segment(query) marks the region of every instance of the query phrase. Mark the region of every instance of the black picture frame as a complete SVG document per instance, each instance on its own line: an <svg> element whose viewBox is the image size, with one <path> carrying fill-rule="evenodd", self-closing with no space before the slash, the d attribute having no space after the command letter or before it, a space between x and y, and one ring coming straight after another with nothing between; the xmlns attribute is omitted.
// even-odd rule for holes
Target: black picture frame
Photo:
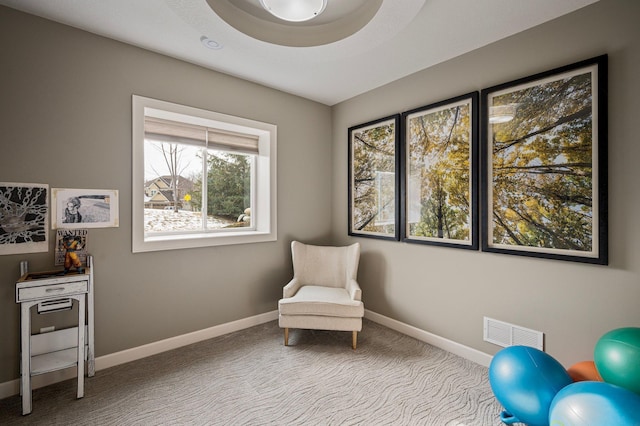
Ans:
<svg viewBox="0 0 640 426"><path fill-rule="evenodd" d="M479 237L478 140L479 92L472 92L402 113L403 131L401 169L401 238L403 242L452 247L475 250L479 249Z"/></svg>
<svg viewBox="0 0 640 426"><path fill-rule="evenodd" d="M483 170L481 178L482 196L482 251L606 265L608 260L607 109L608 56L603 55L485 89L481 91L482 117L482 140L481 159Z"/></svg>
<svg viewBox="0 0 640 426"><path fill-rule="evenodd" d="M349 171L348 200L349 211L348 222L348 235L391 240L399 240L400 198L399 194L400 172L399 168L400 150L400 114L396 114L351 127L348 130L349 149L348 154Z"/></svg>

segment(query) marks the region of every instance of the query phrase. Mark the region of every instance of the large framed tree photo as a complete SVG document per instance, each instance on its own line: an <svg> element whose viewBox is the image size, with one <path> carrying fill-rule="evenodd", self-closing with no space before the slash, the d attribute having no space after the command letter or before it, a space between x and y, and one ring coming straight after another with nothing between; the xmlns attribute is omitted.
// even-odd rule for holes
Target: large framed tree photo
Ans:
<svg viewBox="0 0 640 426"><path fill-rule="evenodd" d="M349 235L394 240L399 240L399 158L400 114L394 115L348 128L349 146L349 231Z"/></svg>
<svg viewBox="0 0 640 426"><path fill-rule="evenodd" d="M447 246L478 250L478 244L478 141L478 92L468 94L402 113L404 142L401 167L403 179L402 184L402 240L406 242Z"/></svg>
<svg viewBox="0 0 640 426"><path fill-rule="evenodd" d="M607 173L607 56L600 56L591 59L483 90L481 94L483 131L482 160L484 171L482 178L483 195L482 200L482 251L600 264L608 264Z"/></svg>

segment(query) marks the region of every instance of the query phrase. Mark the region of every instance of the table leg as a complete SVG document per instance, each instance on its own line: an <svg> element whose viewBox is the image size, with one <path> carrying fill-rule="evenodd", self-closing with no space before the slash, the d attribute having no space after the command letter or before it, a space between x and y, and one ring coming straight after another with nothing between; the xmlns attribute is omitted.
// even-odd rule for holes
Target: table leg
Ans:
<svg viewBox="0 0 640 426"><path fill-rule="evenodd" d="M30 414L32 410L31 387L31 370L30 366L31 356L31 324L30 309L33 304L23 303L21 305L21 381L22 403L22 414L25 415Z"/></svg>
<svg viewBox="0 0 640 426"><path fill-rule="evenodd" d="M95 374L95 335L94 324L95 320L94 307L94 291L93 268L93 256L88 256L87 265L90 269L89 275L89 287L87 295L87 315L88 341L87 345L88 349L87 358L87 363L88 377L93 377Z"/></svg>
<svg viewBox="0 0 640 426"><path fill-rule="evenodd" d="M82 398L84 395L84 381L85 339L84 340L85 332L85 305L86 295L83 294L78 297L78 335L77 358L77 378L78 382L77 387L77 398Z"/></svg>

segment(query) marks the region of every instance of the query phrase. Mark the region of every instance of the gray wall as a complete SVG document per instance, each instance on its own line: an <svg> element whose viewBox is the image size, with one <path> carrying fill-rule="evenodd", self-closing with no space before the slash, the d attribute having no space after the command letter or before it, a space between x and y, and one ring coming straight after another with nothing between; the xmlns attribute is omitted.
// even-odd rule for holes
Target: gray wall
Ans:
<svg viewBox="0 0 640 426"><path fill-rule="evenodd" d="M499 348L482 341L482 317L486 315L546 332L547 350L565 364L592 358L593 346L602 333L619 326L640 326L640 228L635 217L640 209L639 139L634 128L640 105L640 28L636 25L640 4L632 0L604 0L554 21L405 78L331 108L169 58L0 7L0 49L3 58L0 73L0 181L46 183L53 187L118 189L120 193L120 228L90 230L89 243L96 262L96 347L99 356L273 310L284 283L291 275L289 243L293 238L319 243L347 243L357 240L364 246L359 276L366 308L490 354ZM610 54L609 128L610 266L598 266L347 237L347 128L353 125L601 54ZM131 254L131 97L132 93L278 124L278 241L273 243L136 254ZM41 254L0 256L0 384L18 377L19 312L14 300L14 282L18 277L18 261L28 259L33 269L51 268L53 251Z"/></svg>
<svg viewBox="0 0 640 426"><path fill-rule="evenodd" d="M640 108L640 2L629 0L604 0L576 12L402 79L333 107L334 172L333 189L333 236L336 243L362 242L363 250L359 279L362 286L365 306L371 310L490 354L500 348L482 341L483 315L545 332L547 351L568 367L578 361L593 359L593 346L602 334L613 328L640 325L640 228L637 217L640 210L638 112ZM368 239L347 237L347 128L354 125L599 55L609 53L609 217L610 266L599 266Z"/></svg>
<svg viewBox="0 0 640 426"><path fill-rule="evenodd" d="M120 190L120 228L89 230L89 250L95 257L96 309L96 354L100 356L277 309L282 287L292 276L289 243L293 238L327 244L330 236L331 172L331 120L329 107L55 23L0 7L0 51L3 57L0 72L0 182L47 183L53 188L95 188ZM135 254L131 252L131 94L136 94L278 125L278 242ZM19 260L28 259L32 270L52 268L53 244L50 253L0 256L0 383L18 378L19 312L13 286L19 275ZM55 321L51 315L38 316L36 328Z"/></svg>

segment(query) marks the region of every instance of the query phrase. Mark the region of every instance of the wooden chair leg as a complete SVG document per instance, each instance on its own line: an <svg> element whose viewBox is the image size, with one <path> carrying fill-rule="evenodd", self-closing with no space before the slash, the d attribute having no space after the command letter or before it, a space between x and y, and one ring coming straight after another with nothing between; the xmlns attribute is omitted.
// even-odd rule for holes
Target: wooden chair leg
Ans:
<svg viewBox="0 0 640 426"><path fill-rule="evenodd" d="M352 334L352 346L353 350L355 350L357 345L357 331L353 331Z"/></svg>
<svg viewBox="0 0 640 426"><path fill-rule="evenodd" d="M288 346L289 333L289 329L288 328L284 328L284 345L287 346Z"/></svg>

